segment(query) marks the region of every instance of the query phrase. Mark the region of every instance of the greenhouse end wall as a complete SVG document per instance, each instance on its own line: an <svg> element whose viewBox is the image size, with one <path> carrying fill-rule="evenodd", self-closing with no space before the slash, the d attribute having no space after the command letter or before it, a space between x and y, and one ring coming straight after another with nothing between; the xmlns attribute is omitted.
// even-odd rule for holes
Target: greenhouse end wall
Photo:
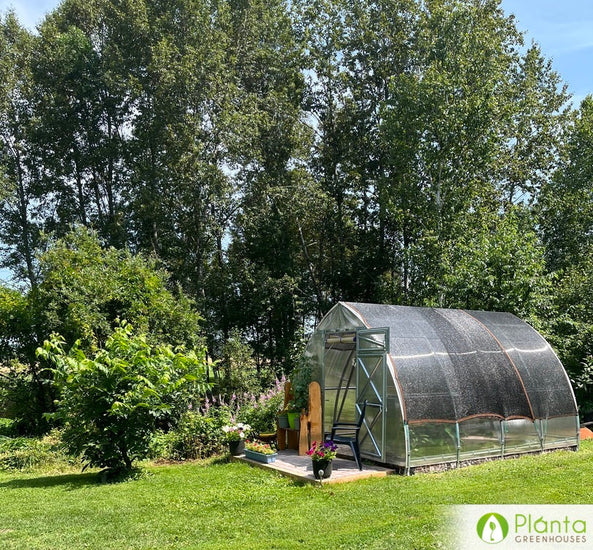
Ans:
<svg viewBox="0 0 593 550"><path fill-rule="evenodd" d="M306 353L314 367L315 377L322 386L324 431L328 432L335 421L355 421L364 401L369 404L361 433L361 453L363 457L407 470L443 464L456 465L482 460L561 448L578 448L579 421L573 392L564 369L547 342L530 326L511 314L340 302L325 316L309 341Z"/></svg>

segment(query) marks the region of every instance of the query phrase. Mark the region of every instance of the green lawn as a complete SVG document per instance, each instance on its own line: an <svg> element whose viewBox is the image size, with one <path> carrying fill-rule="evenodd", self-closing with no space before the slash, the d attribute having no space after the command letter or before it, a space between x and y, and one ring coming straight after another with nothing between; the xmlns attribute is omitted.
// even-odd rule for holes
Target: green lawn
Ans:
<svg viewBox="0 0 593 550"><path fill-rule="evenodd" d="M183 549L188 548L211 549L276 549L310 548L315 545L329 548L400 549L404 550L440 548L444 530L443 519L447 504L477 503L558 503L593 504L593 444L585 442L578 453L561 452L488 463L440 474L420 474L410 477L394 476L320 488L298 484L269 472L238 463L200 462L169 466L148 466L148 475L136 480L104 485L96 474L78 473L53 475L0 473L0 548L39 549Z"/></svg>

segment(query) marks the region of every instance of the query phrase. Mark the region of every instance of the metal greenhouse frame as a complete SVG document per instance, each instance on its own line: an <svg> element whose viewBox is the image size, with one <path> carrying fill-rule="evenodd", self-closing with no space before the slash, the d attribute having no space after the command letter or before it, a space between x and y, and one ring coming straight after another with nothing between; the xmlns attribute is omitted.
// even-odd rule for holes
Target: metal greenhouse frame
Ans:
<svg viewBox="0 0 593 550"><path fill-rule="evenodd" d="M334 422L354 422L366 400L367 405L360 441L362 457L401 468L408 473L415 468L439 465L454 467L471 461L560 448L579 448L579 422L575 397L565 370L550 346L532 327L509 313L458 310L339 302L322 320L310 339L306 353L314 367L314 377L322 387L324 431L328 432Z"/></svg>

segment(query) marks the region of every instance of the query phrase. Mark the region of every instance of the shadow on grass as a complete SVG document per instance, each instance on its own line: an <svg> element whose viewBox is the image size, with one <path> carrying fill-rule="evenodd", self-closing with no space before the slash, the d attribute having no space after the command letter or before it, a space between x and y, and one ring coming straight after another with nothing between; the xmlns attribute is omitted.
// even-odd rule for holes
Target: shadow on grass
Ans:
<svg viewBox="0 0 593 550"><path fill-rule="evenodd" d="M228 455L221 455L211 459L211 460L210 464L215 465L222 465L231 463L231 456L227 454Z"/></svg>
<svg viewBox="0 0 593 550"><path fill-rule="evenodd" d="M101 473L86 473L42 476L38 477L23 479L16 479L4 482L0 482L0 488L16 489L27 488L48 488L62 486L68 490L75 490L94 485L100 485L103 483Z"/></svg>
<svg viewBox="0 0 593 550"><path fill-rule="evenodd" d="M152 475L141 468L134 468L131 470L103 470L99 472L63 474L64 475L50 475L21 479L16 479L4 482L0 482L0 488L18 489L21 488L45 488L62 486L67 490L75 490L95 485L115 484L142 479Z"/></svg>

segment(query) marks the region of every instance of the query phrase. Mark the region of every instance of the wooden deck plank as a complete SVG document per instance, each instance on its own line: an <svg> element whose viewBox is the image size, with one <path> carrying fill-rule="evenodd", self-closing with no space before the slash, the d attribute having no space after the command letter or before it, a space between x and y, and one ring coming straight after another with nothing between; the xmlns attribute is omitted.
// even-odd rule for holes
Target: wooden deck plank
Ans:
<svg viewBox="0 0 593 550"><path fill-rule="evenodd" d="M243 455L231 458L254 466L280 473L298 481L316 484L320 484L319 480L315 479L313 472L311 459L307 456L299 456L297 451L293 450L279 451L276 461L269 464L265 464L248 459ZM323 485L328 484L344 483L374 477L383 477L393 474L394 470L375 465L363 464L362 472L356 467L356 463L352 460L337 457L333 462L333 469L331 477L323 480Z"/></svg>

